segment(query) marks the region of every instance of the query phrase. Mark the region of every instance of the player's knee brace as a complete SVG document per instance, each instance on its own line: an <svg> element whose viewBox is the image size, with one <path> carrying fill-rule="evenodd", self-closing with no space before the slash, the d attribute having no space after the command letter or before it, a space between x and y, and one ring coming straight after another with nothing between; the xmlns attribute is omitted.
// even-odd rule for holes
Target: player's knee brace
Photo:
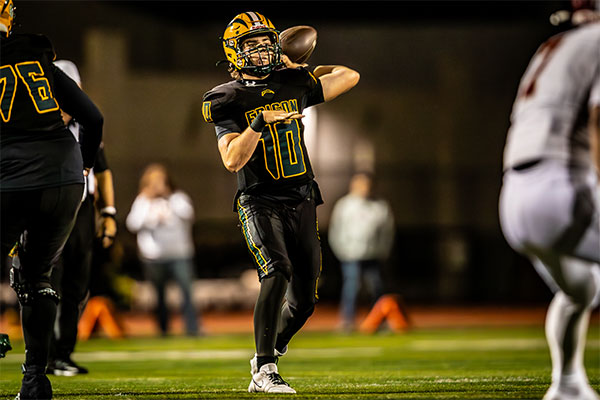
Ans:
<svg viewBox="0 0 600 400"><path fill-rule="evenodd" d="M12 266L9 275L9 283L11 288L16 292L18 300L21 306L31 304L35 299L44 297L49 298L57 304L61 298L48 282L37 282L31 283L22 277L19 259L17 254L12 255Z"/></svg>
<svg viewBox="0 0 600 400"><path fill-rule="evenodd" d="M51 287L49 283L39 283L33 285L21 279L19 271L18 270L13 267L10 271L10 285L16 293L19 302L22 306L30 304L36 299L44 297L49 298L57 304L60 300L60 297L56 291Z"/></svg>

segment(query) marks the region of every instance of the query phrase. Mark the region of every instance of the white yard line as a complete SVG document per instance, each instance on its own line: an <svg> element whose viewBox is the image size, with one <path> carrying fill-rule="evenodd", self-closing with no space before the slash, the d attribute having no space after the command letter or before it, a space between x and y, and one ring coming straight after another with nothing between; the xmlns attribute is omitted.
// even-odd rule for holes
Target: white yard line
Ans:
<svg viewBox="0 0 600 400"><path fill-rule="evenodd" d="M407 345L411 350L433 351L477 350L526 350L545 349L548 345L545 339L481 339L479 340L417 340ZM600 340L589 340L586 347L589 349L596 349L600 348Z"/></svg>
<svg viewBox="0 0 600 400"><path fill-rule="evenodd" d="M158 360L178 360L182 359L191 360L211 360L250 359L253 355L252 349L230 349L228 350L197 350L193 351L175 350L113 351L79 352L75 353L73 358L78 362L99 361L135 361ZM360 347L358 348L338 348L316 349L300 349L292 356L295 358L327 358L334 357L339 358L363 356L363 357L376 356L382 354L385 349L378 347ZM8 353L5 359L9 361L23 360L24 355L20 354Z"/></svg>
<svg viewBox="0 0 600 400"><path fill-rule="evenodd" d="M178 360L182 359L191 360L219 360L250 359L253 355L252 349L229 349L227 350L154 350L132 351L111 351L77 352L74 357L77 362L101 361L135 361L158 360ZM487 350L492 351L515 350L527 350L542 349L547 347L546 341L542 339L485 339L483 340L418 340L399 346L398 349L406 348L415 351L452 351L471 350L476 351ZM382 347L345 347L343 348L308 348L297 349L289 354L289 358L311 359L320 358L352 358L361 357L368 358L382 355L387 350ZM9 352L4 360L22 362L24 358L23 354ZM600 349L600 340L588 340L587 349Z"/></svg>
<svg viewBox="0 0 600 400"><path fill-rule="evenodd" d="M492 351L499 350L524 350L543 349L547 347L547 342L543 339L537 339L492 339L470 340L419 340L408 344L409 348L414 350L429 351L446 351L469 350L488 350ZM589 340L586 347L589 349L596 349L600 348L600 340Z"/></svg>

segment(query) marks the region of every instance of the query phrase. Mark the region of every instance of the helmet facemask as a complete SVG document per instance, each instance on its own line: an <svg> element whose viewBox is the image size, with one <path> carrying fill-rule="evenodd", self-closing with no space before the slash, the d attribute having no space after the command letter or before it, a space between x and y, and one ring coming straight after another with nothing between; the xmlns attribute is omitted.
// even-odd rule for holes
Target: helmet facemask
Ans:
<svg viewBox="0 0 600 400"><path fill-rule="evenodd" d="M262 35L258 34L241 40L237 50L237 57L238 63L244 65L239 68L242 72L254 76L260 77L268 75L277 67L281 64L281 56L282 52L279 43L275 40L275 35ZM247 42L255 38L259 38L262 36L268 36L270 39L270 43L264 42L257 43L248 47Z"/></svg>

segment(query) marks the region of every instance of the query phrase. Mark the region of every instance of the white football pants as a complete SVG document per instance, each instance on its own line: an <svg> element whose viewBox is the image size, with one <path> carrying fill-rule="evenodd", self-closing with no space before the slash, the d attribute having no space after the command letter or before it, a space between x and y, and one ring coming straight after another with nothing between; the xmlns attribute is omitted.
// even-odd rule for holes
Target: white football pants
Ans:
<svg viewBox="0 0 600 400"><path fill-rule="evenodd" d="M530 258L536 270L555 294L546 318L546 334L551 353L553 368L552 378L558 385L562 381L579 381L583 384L587 384L583 363L583 354L590 312L600 300L600 218L598 213L600 191L595 173L592 169L568 168L559 161L545 160L532 167L522 171L507 171L504 176L499 208L501 227L506 238L511 247Z"/></svg>

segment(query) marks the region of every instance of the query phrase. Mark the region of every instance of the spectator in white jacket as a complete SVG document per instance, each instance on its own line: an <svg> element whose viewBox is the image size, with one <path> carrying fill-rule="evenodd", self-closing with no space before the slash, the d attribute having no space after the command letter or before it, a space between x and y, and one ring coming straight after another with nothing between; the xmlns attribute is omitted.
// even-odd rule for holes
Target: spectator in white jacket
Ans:
<svg viewBox="0 0 600 400"><path fill-rule="evenodd" d="M392 211L387 201L373 198L372 193L373 180L370 174L364 173L357 173L352 177L349 188L349 193L337 201L332 212L329 229L329 243L336 257L340 260L343 279L340 308L340 315L343 329L352 330L354 325L357 297L360 291L362 278L363 278L373 303L383 294L382 267L383 263L390 253L394 237L394 220Z"/></svg>
<svg viewBox="0 0 600 400"><path fill-rule="evenodd" d="M165 299L165 289L169 279L174 279L181 289L183 299L182 310L187 335L194 336L199 332L199 317L192 302L191 287L194 275L194 245L192 233L194 218L194 209L190 198L186 193L175 189L164 165L155 163L147 166L140 180L139 193L135 199L126 220L127 228L133 233L137 234L138 251L147 277L155 287L157 295L156 317L162 334L167 336L169 315Z"/></svg>

